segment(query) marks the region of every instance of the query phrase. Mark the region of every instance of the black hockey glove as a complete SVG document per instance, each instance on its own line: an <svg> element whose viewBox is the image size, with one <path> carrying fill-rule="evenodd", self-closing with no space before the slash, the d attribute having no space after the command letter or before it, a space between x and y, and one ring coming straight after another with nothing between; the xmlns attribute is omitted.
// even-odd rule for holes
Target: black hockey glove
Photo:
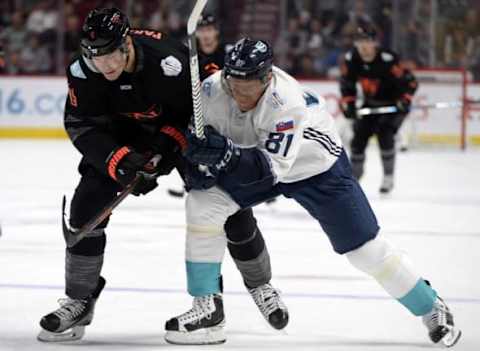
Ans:
<svg viewBox="0 0 480 351"><path fill-rule="evenodd" d="M410 112L411 106L411 101L408 96L404 95L397 101L396 105L399 113L406 114Z"/></svg>
<svg viewBox="0 0 480 351"><path fill-rule="evenodd" d="M345 103L341 103L340 106L345 118L350 119L356 119L357 117L357 111L354 100L351 102Z"/></svg>
<svg viewBox="0 0 480 351"><path fill-rule="evenodd" d="M133 195L138 196L141 194L146 194L154 189L158 186L157 181L156 165L158 161L158 157L153 159L145 155L135 152L131 148L124 146L114 152L107 162L109 175L124 187L128 186L135 178L137 174L140 174L142 178L132 191Z"/></svg>
<svg viewBox="0 0 480 351"><path fill-rule="evenodd" d="M186 190L189 191L192 189L200 190L204 190L208 189L212 187L216 184L218 177L218 171L211 171L206 169L202 169L197 165L187 162L186 167L185 180L186 186Z"/></svg>
<svg viewBox="0 0 480 351"><path fill-rule="evenodd" d="M191 130L187 135L188 144L185 156L191 163L203 165L213 168L219 171L227 171L234 169L238 163L240 156L240 149L228 138L220 134L211 126L205 126L205 139L198 139Z"/></svg>

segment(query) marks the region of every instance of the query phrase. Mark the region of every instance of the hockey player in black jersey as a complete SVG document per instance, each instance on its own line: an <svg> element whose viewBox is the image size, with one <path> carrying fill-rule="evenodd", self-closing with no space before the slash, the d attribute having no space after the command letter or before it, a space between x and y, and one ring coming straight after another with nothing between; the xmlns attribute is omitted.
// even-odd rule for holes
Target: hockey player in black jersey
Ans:
<svg viewBox="0 0 480 351"><path fill-rule="evenodd" d="M184 160L180 153L187 146L184 133L192 114L191 85L189 72L188 49L181 43L167 38L160 32L130 29L127 17L118 8L94 9L88 15L82 28L81 47L82 54L67 67L68 93L64 116L65 129L74 145L83 156L79 166L81 177L70 206L70 226L74 229L80 228L102 209L126 186L139 176L141 180L133 189L133 195L147 194L157 187L157 177L170 173L174 167L183 174ZM85 326L92 322L95 303L105 284L105 279L100 276L106 242L105 229L108 223L108 218L75 245L66 249L65 272L67 298L60 300L61 307L45 316L39 321L42 329L37 338L41 341L65 341L78 340L83 336ZM261 234L251 211L238 211L225 226L225 231L235 247L235 260L248 261L251 256L263 252L268 262L268 254ZM252 273L252 269L244 270L239 266L245 281ZM263 265L265 279L270 279L269 265ZM237 236L249 237L248 243L237 243ZM223 316L222 311L216 311L218 315ZM258 285L268 282L261 280Z"/></svg>
<svg viewBox="0 0 480 351"><path fill-rule="evenodd" d="M346 53L344 61L341 66L340 88L342 97L341 108L346 118L353 119L353 138L351 142L351 161L355 178L360 179L364 172L365 151L370 137L376 134L379 144L384 174L380 192L387 193L393 189L394 181L395 153L394 137L410 109L412 98L417 88L417 81L411 72L403 67L399 61L398 56L392 51L379 47L376 38L376 30L372 24L363 22L358 26L355 41L355 47ZM361 87L363 94L363 107L377 107L391 105L396 105L398 113L392 114L363 116L361 119L357 114L356 102L357 98L357 82Z"/></svg>
<svg viewBox="0 0 480 351"><path fill-rule="evenodd" d="M215 16L211 14L205 14L199 22L197 31L197 35L199 54L202 58L203 69L210 75L223 68L225 59L226 49L226 45L222 43L218 26L218 22Z"/></svg>

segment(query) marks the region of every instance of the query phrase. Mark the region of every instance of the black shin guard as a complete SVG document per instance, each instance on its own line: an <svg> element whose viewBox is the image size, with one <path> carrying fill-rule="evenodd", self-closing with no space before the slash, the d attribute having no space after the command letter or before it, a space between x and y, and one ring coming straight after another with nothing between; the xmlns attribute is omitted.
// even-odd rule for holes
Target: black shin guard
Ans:
<svg viewBox="0 0 480 351"><path fill-rule="evenodd" d="M97 229L77 244L71 248L67 248L66 252L65 267L66 295L75 299L85 298L94 292L97 287L100 276L101 269L103 265L103 255L106 241L106 237L104 233L103 229Z"/></svg>
<svg viewBox="0 0 480 351"><path fill-rule="evenodd" d="M251 209L247 209L236 213L228 219L225 225L225 229L227 237L229 251L236 265L240 272L247 287L252 288L257 287L270 281L271 277L271 273L270 258L262 235L257 225Z"/></svg>

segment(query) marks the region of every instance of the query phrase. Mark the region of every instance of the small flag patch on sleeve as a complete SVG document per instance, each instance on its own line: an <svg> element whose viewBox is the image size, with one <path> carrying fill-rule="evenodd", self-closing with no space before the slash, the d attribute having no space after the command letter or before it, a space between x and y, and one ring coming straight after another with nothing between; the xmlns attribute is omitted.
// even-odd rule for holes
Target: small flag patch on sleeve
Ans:
<svg viewBox="0 0 480 351"><path fill-rule="evenodd" d="M292 120L288 120L290 121L283 121L276 124L276 131L279 132L280 132L295 128L294 127L294 121Z"/></svg>

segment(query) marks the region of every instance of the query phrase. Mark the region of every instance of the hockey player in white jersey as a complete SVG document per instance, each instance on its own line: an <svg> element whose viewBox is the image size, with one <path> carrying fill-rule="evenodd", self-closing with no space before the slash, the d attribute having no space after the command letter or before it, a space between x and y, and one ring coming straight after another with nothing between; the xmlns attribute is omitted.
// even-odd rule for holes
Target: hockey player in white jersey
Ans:
<svg viewBox="0 0 480 351"><path fill-rule="evenodd" d="M197 139L194 134L190 135L186 156L194 164L209 166L209 175L192 168L190 179L197 184L187 197L187 225L186 258L188 291L194 298L193 309L166 322L166 340L172 343L187 344L218 343L226 340L223 328L225 323L220 283L220 268L227 242L223 229L226 219L241 208L253 206L279 194L295 200L317 220L337 253L344 254L353 266L375 278L384 289L416 316L421 316L429 332L430 339L438 345L453 346L462 334L454 325L452 313L430 284L417 273L404 254L389 243L382 235L375 216L363 192L355 178L331 117L326 110L324 101L303 90L299 83L286 73L272 65L273 53L267 42L247 39L239 41L227 55L224 69L204 81L202 98L206 125L204 139ZM262 312L268 312L269 306L261 299L270 292L265 288L252 293Z"/></svg>

